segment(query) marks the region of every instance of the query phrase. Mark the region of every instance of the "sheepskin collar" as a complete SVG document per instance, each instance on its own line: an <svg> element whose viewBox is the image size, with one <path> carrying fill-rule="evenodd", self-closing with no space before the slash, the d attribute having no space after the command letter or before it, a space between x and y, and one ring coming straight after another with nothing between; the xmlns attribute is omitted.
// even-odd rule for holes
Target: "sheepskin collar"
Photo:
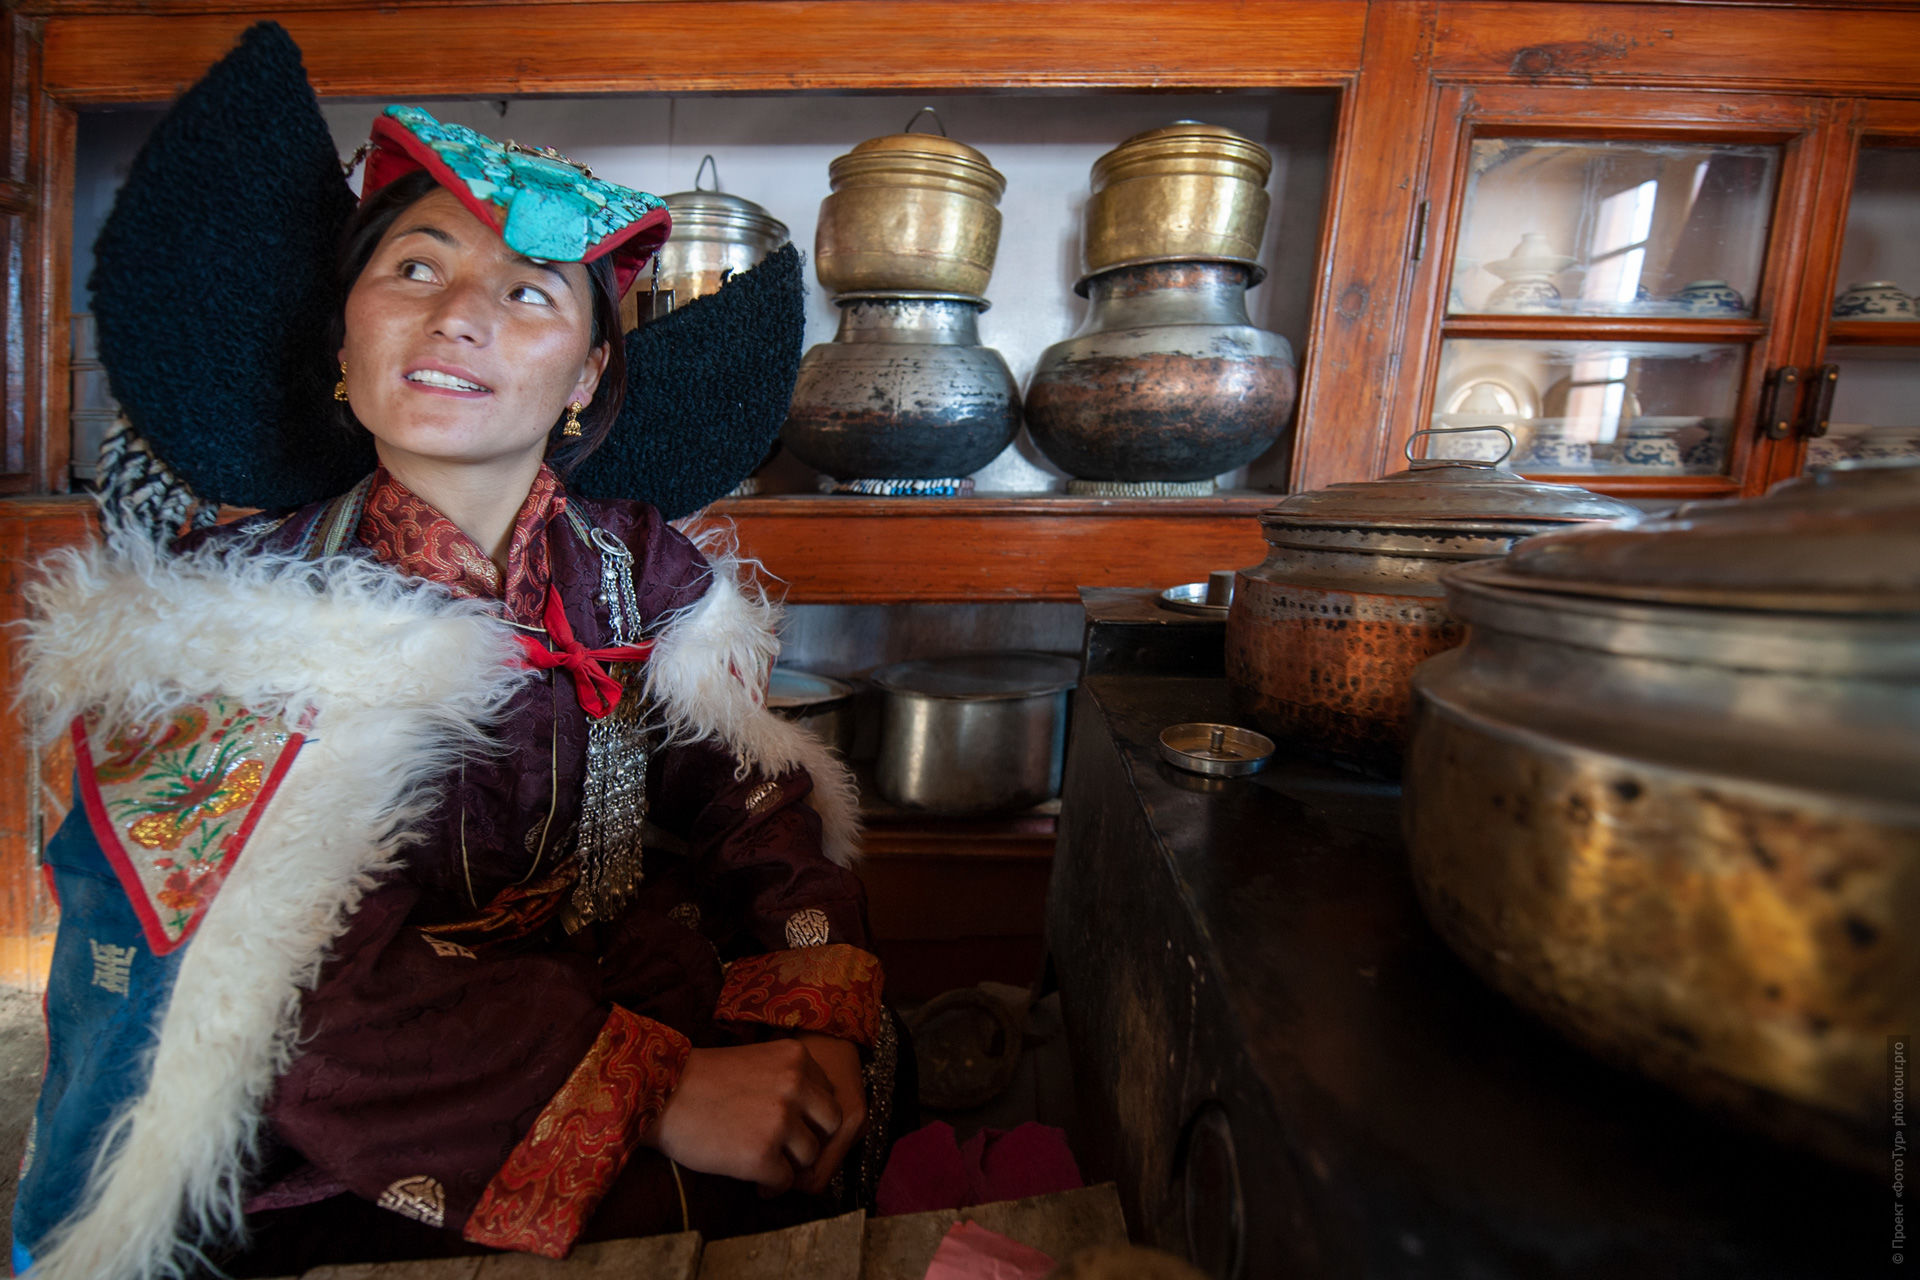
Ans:
<svg viewBox="0 0 1920 1280"><path fill-rule="evenodd" d="M238 1235L244 1222L245 1179L261 1138L261 1108L294 1053L300 1000L365 891L397 860L436 800L435 785L467 754L485 749L489 730L527 674L511 629L483 602L457 599L363 557L306 558L219 543L171 556L133 538L54 556L28 595L36 617L23 634L24 706L47 737L82 714L99 727L140 725L217 696L290 724L311 723L312 733L185 949L142 1095L113 1121L80 1206L43 1242L32 1273L43 1280L157 1279L192 1269L200 1242ZM737 757L739 773L809 768L830 856L844 865L853 858L859 833L852 777L819 740L767 711L761 691L777 649L774 607L714 548L706 591L658 624L643 687L671 739L720 741Z"/></svg>

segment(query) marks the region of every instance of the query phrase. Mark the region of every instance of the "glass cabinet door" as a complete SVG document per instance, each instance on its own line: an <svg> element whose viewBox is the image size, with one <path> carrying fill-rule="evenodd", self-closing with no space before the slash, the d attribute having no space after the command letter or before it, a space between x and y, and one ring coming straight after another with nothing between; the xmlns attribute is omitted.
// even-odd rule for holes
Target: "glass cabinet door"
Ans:
<svg viewBox="0 0 1920 1280"><path fill-rule="evenodd" d="M1749 145L1666 145L1638 142L1581 142L1520 138L1481 138L1471 143L1461 229L1452 262L1448 314L1751 316L1761 274L1778 168L1775 148Z"/></svg>
<svg viewBox="0 0 1920 1280"><path fill-rule="evenodd" d="M1827 372L1832 378L1831 399L1807 446L1807 466L1920 458L1920 304L1913 295L1920 292L1920 145L1867 145L1858 155L1835 279L1826 350Z"/></svg>
<svg viewBox="0 0 1920 1280"><path fill-rule="evenodd" d="M1793 95L1730 96L1684 89L1473 85L1442 89L1437 117L1453 126L1436 139L1426 180L1427 228L1416 231L1410 324L1423 340L1416 379L1404 380L1394 402L1402 427L1499 427L1512 437L1508 465L1523 473L1646 498L1730 495L1763 490L1773 470L1794 465L1801 445L1774 417L1798 412L1803 396L1797 374L1782 376L1798 343L1803 370L1817 340L1807 323L1820 315L1806 279L1822 182L1849 141L1839 106ZM1509 451L1497 432L1450 432L1423 437L1428 455L1492 460ZM1831 251L1839 220L1837 192L1821 242Z"/></svg>
<svg viewBox="0 0 1920 1280"><path fill-rule="evenodd" d="M1551 477L1659 479L1730 477L1738 416L1754 345L1767 331L1757 319L1781 167L1781 148L1769 144L1501 136L1472 138L1467 144L1457 232L1450 258L1429 426L1503 428L1512 438L1511 465L1521 472ZM1492 431L1429 436L1430 456L1497 458L1507 445Z"/></svg>

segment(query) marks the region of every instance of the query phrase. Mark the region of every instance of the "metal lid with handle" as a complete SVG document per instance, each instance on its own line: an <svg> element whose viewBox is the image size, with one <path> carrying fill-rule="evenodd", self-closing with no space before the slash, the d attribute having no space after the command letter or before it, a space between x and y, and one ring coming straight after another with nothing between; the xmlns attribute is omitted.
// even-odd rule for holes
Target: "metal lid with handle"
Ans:
<svg viewBox="0 0 1920 1280"><path fill-rule="evenodd" d="M1781 484L1764 497L1741 501L1697 502L1634 526L1581 529L1534 538L1520 544L1501 565L1485 567L1478 576L1497 585L1629 600L1792 611L1898 613L1920 611L1920 462L1897 465L1830 469Z"/></svg>
<svg viewBox="0 0 1920 1280"><path fill-rule="evenodd" d="M1260 515L1264 527L1398 528L1488 526L1500 528L1638 518L1638 508L1576 486L1530 481L1501 465L1513 451L1513 435L1499 426L1424 428L1411 433L1405 447L1409 468L1376 480L1337 484L1318 490L1291 495ZM1506 439L1507 451L1494 461L1416 458L1413 446L1424 436L1496 431Z"/></svg>

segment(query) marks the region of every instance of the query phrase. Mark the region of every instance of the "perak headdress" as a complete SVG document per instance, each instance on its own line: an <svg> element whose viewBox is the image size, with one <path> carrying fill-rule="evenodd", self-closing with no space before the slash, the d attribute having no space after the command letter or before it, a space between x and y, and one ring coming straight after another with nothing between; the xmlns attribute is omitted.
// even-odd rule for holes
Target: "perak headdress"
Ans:
<svg viewBox="0 0 1920 1280"><path fill-rule="evenodd" d="M101 469L107 483L124 491L144 477L177 476L207 514L221 504L284 509L340 493L375 466L371 440L341 431L332 413L331 387L337 372L328 332L339 303L333 268L341 234L356 203L295 44L278 24L261 23L177 101L141 150L97 242L91 284L102 362L135 437L117 438ZM801 353L804 289L797 252L788 245L718 291L626 335L627 385L622 412L606 442L569 479L570 487L591 497L644 499L676 519L725 494L763 458L785 418ZM413 107L391 107L374 123L362 193L423 167L518 252L548 260L587 261L609 255L623 292L666 239L671 223L659 198L605 181L553 151L502 143Z"/></svg>

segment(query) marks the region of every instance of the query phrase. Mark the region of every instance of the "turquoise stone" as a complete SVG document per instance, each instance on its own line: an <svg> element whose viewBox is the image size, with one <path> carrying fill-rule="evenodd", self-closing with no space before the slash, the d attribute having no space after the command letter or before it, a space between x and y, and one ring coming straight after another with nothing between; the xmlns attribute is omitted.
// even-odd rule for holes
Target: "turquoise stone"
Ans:
<svg viewBox="0 0 1920 1280"><path fill-rule="evenodd" d="M665 205L659 197L592 177L586 169L552 153L527 150L496 142L463 125L441 122L417 106L393 105L384 112L427 145L477 199L499 210L502 238L510 248L531 258L553 261L582 261L594 246Z"/></svg>

